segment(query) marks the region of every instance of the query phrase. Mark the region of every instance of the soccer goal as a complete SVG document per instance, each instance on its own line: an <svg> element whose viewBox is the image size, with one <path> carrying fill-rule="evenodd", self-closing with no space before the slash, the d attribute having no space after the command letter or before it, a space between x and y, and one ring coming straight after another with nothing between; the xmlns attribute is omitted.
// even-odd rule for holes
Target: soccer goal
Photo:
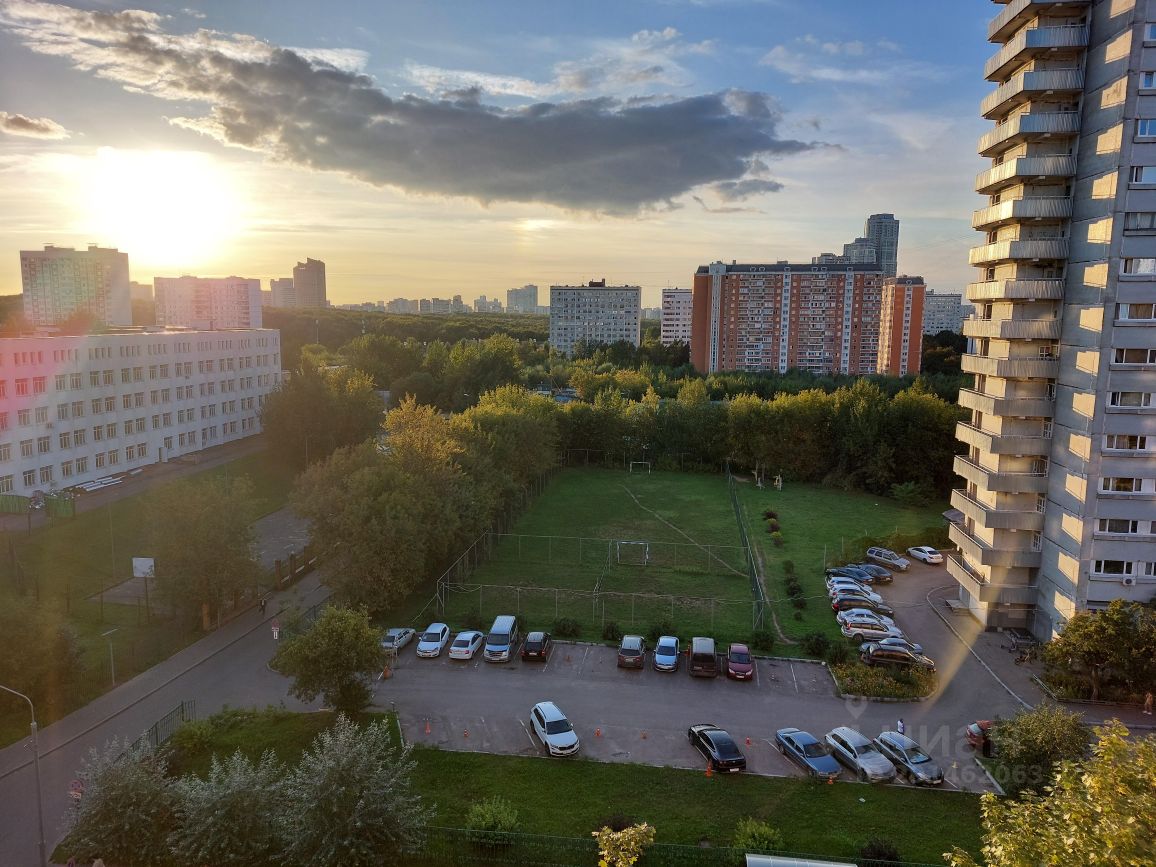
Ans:
<svg viewBox="0 0 1156 867"><path fill-rule="evenodd" d="M645 566L650 564L649 543L645 541L616 541L616 554L618 565L638 565Z"/></svg>
<svg viewBox="0 0 1156 867"><path fill-rule="evenodd" d="M634 474L636 466L640 473L644 471L649 475L651 472L651 462L647 461L632 461L629 465L629 472Z"/></svg>

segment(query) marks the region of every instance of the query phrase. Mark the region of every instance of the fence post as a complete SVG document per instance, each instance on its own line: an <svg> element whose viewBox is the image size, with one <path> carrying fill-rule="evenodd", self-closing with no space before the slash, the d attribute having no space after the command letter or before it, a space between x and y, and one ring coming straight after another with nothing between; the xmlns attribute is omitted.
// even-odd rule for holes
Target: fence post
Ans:
<svg viewBox="0 0 1156 867"><path fill-rule="evenodd" d="M579 542L578 551L578 564L581 565L582 561L582 544L583 540L582 537L579 537L578 542Z"/></svg>
<svg viewBox="0 0 1156 867"><path fill-rule="evenodd" d="M555 620L557 620L559 616L559 592L557 588L555 590Z"/></svg>
<svg viewBox="0 0 1156 867"><path fill-rule="evenodd" d="M636 594L631 593L631 598L632 603L631 610L631 624L633 628L635 621L635 610Z"/></svg>
<svg viewBox="0 0 1156 867"><path fill-rule="evenodd" d="M715 601L713 597L711 600L711 625L710 627L713 633L714 625Z"/></svg>

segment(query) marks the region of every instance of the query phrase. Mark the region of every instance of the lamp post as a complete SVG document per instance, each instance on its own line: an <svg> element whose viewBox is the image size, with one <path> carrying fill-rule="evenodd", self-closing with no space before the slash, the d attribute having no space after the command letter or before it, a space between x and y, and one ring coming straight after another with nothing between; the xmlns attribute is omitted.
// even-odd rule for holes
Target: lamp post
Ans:
<svg viewBox="0 0 1156 867"><path fill-rule="evenodd" d="M116 687L115 668L115 663L112 644L111 641L111 635L119 630L119 628L114 628L103 633L102 633L101 637L105 637L108 644L110 663L110 669L112 686Z"/></svg>
<svg viewBox="0 0 1156 867"><path fill-rule="evenodd" d="M33 703L28 696L0 684L0 689L22 699L28 703L31 716L31 743L33 755L38 825L38 832L39 864L43 867L47 867L40 775L38 743L38 730Z"/></svg>

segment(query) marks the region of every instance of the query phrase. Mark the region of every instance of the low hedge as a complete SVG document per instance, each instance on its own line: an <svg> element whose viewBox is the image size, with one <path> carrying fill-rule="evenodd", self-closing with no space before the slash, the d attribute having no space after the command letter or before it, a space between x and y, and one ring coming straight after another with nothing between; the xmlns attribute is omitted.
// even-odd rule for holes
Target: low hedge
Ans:
<svg viewBox="0 0 1156 867"><path fill-rule="evenodd" d="M937 677L935 673L922 670L904 670L879 666L873 667L855 661L830 665L830 669L835 678L841 693L848 695L905 700L913 700L928 697L937 687Z"/></svg>

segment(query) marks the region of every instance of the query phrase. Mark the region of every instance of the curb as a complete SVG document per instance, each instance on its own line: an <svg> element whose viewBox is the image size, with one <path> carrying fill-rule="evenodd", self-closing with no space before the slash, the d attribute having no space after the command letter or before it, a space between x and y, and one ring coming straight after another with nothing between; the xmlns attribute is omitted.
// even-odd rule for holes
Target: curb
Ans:
<svg viewBox="0 0 1156 867"><path fill-rule="evenodd" d="M973 756L973 760L975 763L982 771L994 788L997 794L1002 797L1006 797L1006 792L990 772L977 757Z"/></svg>

